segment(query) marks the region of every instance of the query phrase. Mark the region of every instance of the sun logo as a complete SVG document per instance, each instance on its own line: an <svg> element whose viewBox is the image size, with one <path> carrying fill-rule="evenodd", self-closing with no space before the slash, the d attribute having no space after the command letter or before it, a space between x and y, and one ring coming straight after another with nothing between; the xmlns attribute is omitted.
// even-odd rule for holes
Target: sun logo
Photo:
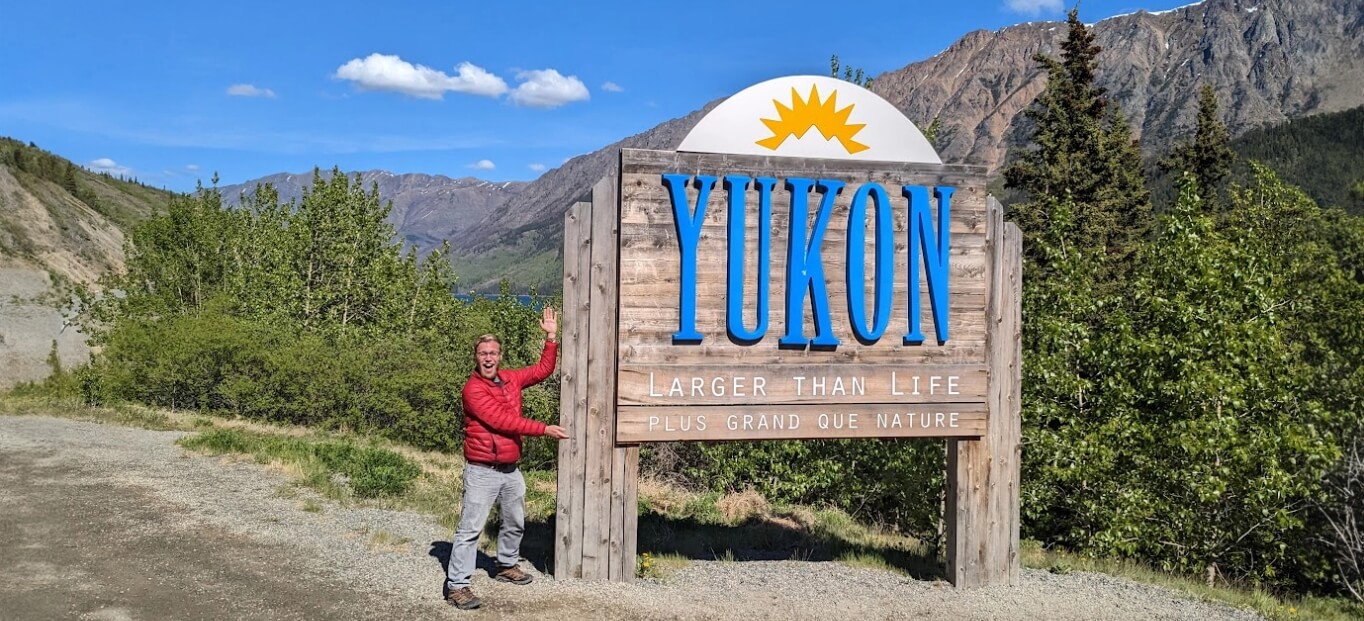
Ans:
<svg viewBox="0 0 1364 621"><path fill-rule="evenodd" d="M795 88L791 88L792 106L788 107L779 100L773 99L779 118L775 120L764 118L760 119L774 135L755 142L759 145L775 152L790 135L800 140L811 128L817 128L826 140L837 139L850 156L870 148L852 139L866 124L848 124L848 118L856 105L851 104L840 110L836 110L837 90L831 92L827 100L821 101L816 86L812 84L809 99L802 99Z"/></svg>

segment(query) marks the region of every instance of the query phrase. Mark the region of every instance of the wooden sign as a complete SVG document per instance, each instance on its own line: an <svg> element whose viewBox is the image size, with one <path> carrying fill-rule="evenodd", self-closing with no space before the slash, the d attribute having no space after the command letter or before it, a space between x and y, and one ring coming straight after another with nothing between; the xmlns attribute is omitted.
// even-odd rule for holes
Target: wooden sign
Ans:
<svg viewBox="0 0 1364 621"><path fill-rule="evenodd" d="M879 437L979 437L985 431L986 369L986 204L983 169L966 167L626 150L621 153L618 369L616 442L623 444L653 441Z"/></svg>
<svg viewBox="0 0 1364 621"><path fill-rule="evenodd" d="M1018 583L1019 360L1020 356L1021 239L1017 228L1002 221L1002 206L986 195L984 168L943 164L918 129L890 104L860 86L821 76L793 76L757 84L729 98L701 120L675 152L622 149L619 168L566 214L561 419L571 438L560 444L555 577L630 581L635 571L639 445L644 442L861 438L947 438L947 571L957 587Z"/></svg>

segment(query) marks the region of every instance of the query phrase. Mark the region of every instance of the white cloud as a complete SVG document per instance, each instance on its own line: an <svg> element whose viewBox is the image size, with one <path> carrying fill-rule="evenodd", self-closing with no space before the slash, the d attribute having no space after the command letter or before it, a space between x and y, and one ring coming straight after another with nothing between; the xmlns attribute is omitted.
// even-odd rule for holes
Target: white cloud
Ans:
<svg viewBox="0 0 1364 621"><path fill-rule="evenodd" d="M1062 10L1063 6L1062 0L1006 0L1005 4L1011 10L1017 12L1035 16L1044 13L1056 13Z"/></svg>
<svg viewBox="0 0 1364 621"><path fill-rule="evenodd" d="M491 170L495 169L495 163L487 159L483 159L467 166L480 170Z"/></svg>
<svg viewBox="0 0 1364 621"><path fill-rule="evenodd" d="M196 164L188 164L184 167L187 172L197 172L202 168Z"/></svg>
<svg viewBox="0 0 1364 621"><path fill-rule="evenodd" d="M618 93L624 91L623 87L611 81L607 81L601 86L601 90L609 92Z"/></svg>
<svg viewBox="0 0 1364 621"><path fill-rule="evenodd" d="M112 175L120 175L127 176L131 175L132 171L130 167L118 165L116 161L110 158L99 158L89 162L86 167L97 173L108 173Z"/></svg>
<svg viewBox="0 0 1364 621"><path fill-rule="evenodd" d="M523 82L510 92L510 99L518 105L540 108L555 108L571 102L589 100L590 96L587 87L575 76L563 76L555 69L544 69L519 72L517 78Z"/></svg>
<svg viewBox="0 0 1364 621"><path fill-rule="evenodd" d="M531 163L528 167L531 171L540 172L546 170L546 166L541 163Z"/></svg>
<svg viewBox="0 0 1364 621"><path fill-rule="evenodd" d="M275 98L276 94L271 89L265 88L263 89L251 84L246 84L235 84L229 87L226 92L229 96L254 97Z"/></svg>
<svg viewBox="0 0 1364 621"><path fill-rule="evenodd" d="M354 82L362 90L394 91L414 97L440 100L446 91L493 97L497 97L507 92L508 88L504 80L482 68L465 61L457 66L458 74L454 76L422 65L413 65L397 56L374 53L363 59L352 59L337 69L333 77Z"/></svg>

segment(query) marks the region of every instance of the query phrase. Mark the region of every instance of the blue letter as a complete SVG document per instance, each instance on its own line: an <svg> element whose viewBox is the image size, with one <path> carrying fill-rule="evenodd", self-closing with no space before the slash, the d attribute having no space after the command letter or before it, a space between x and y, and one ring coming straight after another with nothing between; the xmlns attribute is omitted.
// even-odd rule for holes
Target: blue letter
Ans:
<svg viewBox="0 0 1364 621"><path fill-rule="evenodd" d="M786 283L786 334L778 341L781 346L836 346L841 342L833 335L829 313L827 288L824 276L821 253L822 242L833 207L835 198L845 184L841 181L822 179L818 182L818 188L823 194L823 200L807 245L805 232L808 207L808 193L815 181L804 178L789 178L786 185L791 194ZM803 331L803 306L807 290L811 295L813 319L817 336L812 340L806 340Z"/></svg>
<svg viewBox="0 0 1364 621"><path fill-rule="evenodd" d="M893 298L891 283L894 261L893 232L893 212L888 192L878 184L868 183L860 187L851 202L847 232L846 275L847 297L850 321L856 337L864 343L873 343L883 335L889 324ZM865 233L867 202L869 197L875 199L876 211L875 263L874 289L875 309L872 327L867 327L865 312Z"/></svg>
<svg viewBox="0 0 1364 621"><path fill-rule="evenodd" d="M940 344L948 340L948 314L950 231L950 200L955 188L936 186L934 192L939 204L935 241L931 233L934 229L932 220L931 207L926 188L921 186L904 186L903 191L909 199L908 255L909 333L905 335L903 341L905 345L920 345L924 339L921 329L921 305L919 287L919 251L922 246L937 338Z"/></svg>
<svg viewBox="0 0 1364 621"><path fill-rule="evenodd" d="M742 344L756 343L764 337L768 324L770 231L771 213L771 195L777 179L769 177L760 177L755 180L759 192L758 253L757 299L756 304L756 327L750 332L743 324L744 280L746 190L749 182L748 176L728 175L724 178L724 186L729 195L728 232L727 309L726 321L729 335L731 339Z"/></svg>
<svg viewBox="0 0 1364 621"><path fill-rule="evenodd" d="M675 343L700 343L703 337L695 328L697 248L702 223L710 192L716 180L714 176L697 175L695 179L699 194L694 211L688 204L685 187L689 177L681 174L662 174L662 182L670 191L673 214L679 242L681 269L680 277L679 330L672 335Z"/></svg>

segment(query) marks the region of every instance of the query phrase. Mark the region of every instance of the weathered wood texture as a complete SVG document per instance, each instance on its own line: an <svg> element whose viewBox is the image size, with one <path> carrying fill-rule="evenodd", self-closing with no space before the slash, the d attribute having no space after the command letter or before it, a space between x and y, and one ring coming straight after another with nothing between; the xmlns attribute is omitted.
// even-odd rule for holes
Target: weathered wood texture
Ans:
<svg viewBox="0 0 1364 621"><path fill-rule="evenodd" d="M590 268L590 233L591 203L577 203L565 215L564 244L564 270L562 329L560 352L561 389L559 422L566 428L569 438L559 444L556 527L555 577L582 577L584 508L587 393L586 389L589 304L587 294L587 275Z"/></svg>
<svg viewBox="0 0 1364 621"><path fill-rule="evenodd" d="M591 203L580 203L566 216L564 304L567 311L562 350L565 363L565 387L561 395L561 418L571 437L560 445L558 503L556 517L556 577L626 581L634 579L636 550L638 447L615 447L618 292L618 177L613 175L594 185Z"/></svg>
<svg viewBox="0 0 1364 621"><path fill-rule="evenodd" d="M770 406L824 403L859 404L985 403L986 396L988 271L984 170L978 167L859 162L653 151L627 149L622 151L621 180L619 370L618 403L623 406ZM813 297L807 294L798 314L787 317L786 300L788 246L804 247L814 229L823 192L810 192L803 239L790 240L791 196L784 180L794 177L837 180L846 184L834 200L820 248L830 327L839 344L836 348L783 349L777 340L799 321L807 338L815 336ZM906 185L955 187L947 222L952 234L946 265L951 283L947 303L948 340L938 342L926 279L921 277L919 319L925 342L907 346L901 340L909 331L909 247L920 242L909 239L909 202L901 188ZM697 248L695 327L703 336L701 343L676 343L672 337L680 328L681 252L670 191L662 182L663 174L708 175L718 177L704 205L698 206L699 188L687 184L687 208L704 209ZM722 180L725 174L775 178L769 220L763 223L758 190L752 185L745 191L744 210L741 323L749 330L765 319L767 332L757 343L739 343L728 337L729 249L730 198ZM861 290L866 317L875 313L875 243L878 209L889 209L894 253L889 285L892 300L889 327L876 343L860 342L852 329L850 290ZM892 369L899 377L955 377L960 390L955 394L889 388ZM866 183L879 183L889 196L888 205L869 206L863 222L850 220L852 196ZM863 379L865 392L835 392L830 385L839 378L850 384L854 376ZM861 262L865 278L849 284L847 262ZM849 227L865 232L865 244L849 248ZM722 426L711 429L707 439L739 439ZM646 436L618 429L617 442L645 441ZM760 281L768 285L767 309L759 309L757 292ZM760 232L766 232L768 261L760 262ZM821 379L827 386L819 390L794 378ZM934 199L930 208L936 226L939 203ZM754 381L764 383L764 392L754 391ZM630 409L646 423L650 416ZM943 436L972 435L953 431Z"/></svg>
<svg viewBox="0 0 1364 621"><path fill-rule="evenodd" d="M947 554L949 579L958 587L1017 585L1019 574L1019 483L1021 436L1020 400L1022 247L1020 230L1014 225L1002 223L1002 208L991 198L989 232L992 248L992 281L988 311L991 328L989 335L989 385L987 431L980 440L948 441Z"/></svg>
<svg viewBox="0 0 1364 621"><path fill-rule="evenodd" d="M940 403L917 405L885 403L881 404L747 406L713 406L701 408L686 406L620 406L618 413L617 442L624 443L694 440L828 439L845 438L972 437L980 437L986 431L986 408L984 403Z"/></svg>
<svg viewBox="0 0 1364 621"><path fill-rule="evenodd" d="M986 365L917 365L909 368L851 362L844 364L809 365L805 364L782 364L780 376L768 368L734 369L724 375L710 375L715 367L693 364L620 365L619 373L619 405L762 405L836 403L899 403L905 400L921 403L985 402L988 374Z"/></svg>

